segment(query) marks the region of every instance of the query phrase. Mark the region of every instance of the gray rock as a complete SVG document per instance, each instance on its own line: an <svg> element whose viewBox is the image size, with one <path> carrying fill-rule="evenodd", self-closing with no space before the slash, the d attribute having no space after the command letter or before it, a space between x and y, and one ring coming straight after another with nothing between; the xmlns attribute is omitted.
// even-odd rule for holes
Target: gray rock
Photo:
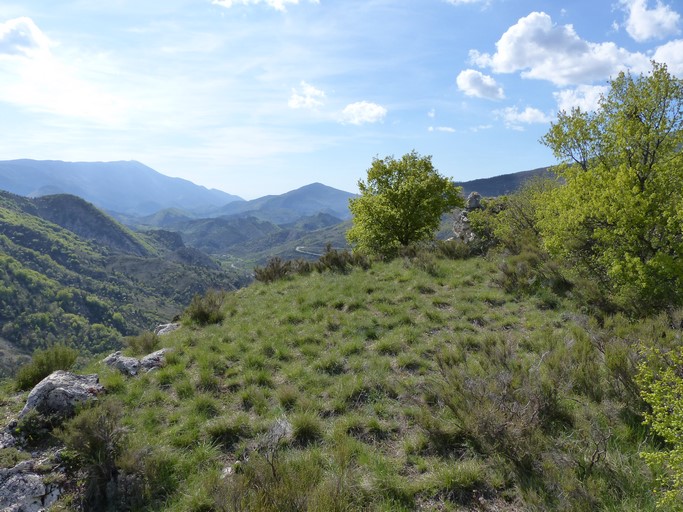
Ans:
<svg viewBox="0 0 683 512"><path fill-rule="evenodd" d="M4 430L0 431L0 449L8 448L12 447L16 445L17 441L10 432L8 427Z"/></svg>
<svg viewBox="0 0 683 512"><path fill-rule="evenodd" d="M11 468L0 468L0 512L41 512L58 500L60 491L57 487L45 484L43 477L35 472L35 461L31 460L22 462Z"/></svg>
<svg viewBox="0 0 683 512"><path fill-rule="evenodd" d="M140 362L138 359L131 357L123 356L120 351L118 351L111 354L101 361L108 366L117 369L123 373L130 375L135 375L138 373L140 366Z"/></svg>
<svg viewBox="0 0 683 512"><path fill-rule="evenodd" d="M25 406L19 414L20 418L35 408L39 413L46 415L56 415L64 417L70 416L75 412L76 405L96 399L98 395L104 392L104 388L99 383L99 379L96 374L86 375L77 375L70 372L59 370L51 374L36 385L30 393Z"/></svg>
<svg viewBox="0 0 683 512"><path fill-rule="evenodd" d="M150 371L164 366L166 359L165 354L171 350L168 348L164 348L147 355L140 360L140 367L144 369L149 372Z"/></svg>
<svg viewBox="0 0 683 512"><path fill-rule="evenodd" d="M118 351L107 356L102 362L108 366L117 369L123 373L132 376L137 375L140 371L144 371L148 372L161 367L165 365L165 354L171 350L168 348L164 348L147 355L139 360L132 357L124 356Z"/></svg>
<svg viewBox="0 0 683 512"><path fill-rule="evenodd" d="M481 201L481 195L477 192L471 192L468 197L466 201L466 209L469 210L479 209L482 208Z"/></svg>
<svg viewBox="0 0 683 512"><path fill-rule="evenodd" d="M156 327L154 331L155 335L161 336L173 332L181 327L181 323L169 323L167 324L161 324Z"/></svg>

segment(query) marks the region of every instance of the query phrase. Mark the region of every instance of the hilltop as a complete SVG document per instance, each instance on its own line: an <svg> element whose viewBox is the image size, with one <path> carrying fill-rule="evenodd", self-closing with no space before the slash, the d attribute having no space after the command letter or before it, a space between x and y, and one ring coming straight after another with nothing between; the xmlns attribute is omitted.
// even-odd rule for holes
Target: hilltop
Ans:
<svg viewBox="0 0 683 512"><path fill-rule="evenodd" d="M634 324L620 317L601 327L570 300L553 294L521 295L502 289L499 256L451 260L436 252L423 252L388 262L292 277L269 284L259 283L221 296L209 295L186 310L182 329L158 339L142 353L138 342L130 345L129 354L140 355L163 346L169 349L165 368L130 378L94 362L81 372L97 372L108 393L100 409L126 434L116 444L120 507L135 505L150 510L192 511L273 510L475 510L479 511L564 510L654 510L653 478L637 451L654 443L642 425L642 404L633 385L633 358L643 333L661 332L661 344L677 335L661 318ZM23 403L21 395L5 403L15 414ZM77 439L88 439L84 424Z"/></svg>

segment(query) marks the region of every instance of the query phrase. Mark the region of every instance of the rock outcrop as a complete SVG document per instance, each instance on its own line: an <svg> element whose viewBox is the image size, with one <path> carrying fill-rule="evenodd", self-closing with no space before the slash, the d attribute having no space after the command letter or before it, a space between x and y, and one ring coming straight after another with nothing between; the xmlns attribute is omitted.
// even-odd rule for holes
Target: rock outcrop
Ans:
<svg viewBox="0 0 683 512"><path fill-rule="evenodd" d="M57 501L61 490L57 487L46 483L43 477L35 470L41 461L29 460L18 463L14 468L0 468L0 512L39 512L45 510Z"/></svg>
<svg viewBox="0 0 683 512"><path fill-rule="evenodd" d="M122 355L120 351L114 352L101 361L106 365L116 369L127 375L133 376L137 375L140 371L148 372L161 367L165 365L165 354L171 350L167 348L164 348L149 354L141 359Z"/></svg>
<svg viewBox="0 0 683 512"><path fill-rule="evenodd" d="M168 323L166 324L161 324L156 327L154 331L155 335L161 336L173 332L181 327L181 323Z"/></svg>
<svg viewBox="0 0 683 512"><path fill-rule="evenodd" d="M131 375L135 375L138 373L140 366L140 361L136 358L125 356L119 351L109 354L105 359L101 360L105 365L118 370L125 374Z"/></svg>
<svg viewBox="0 0 683 512"><path fill-rule="evenodd" d="M74 414L76 405L96 399L98 395L104 392L104 388L99 383L99 379L96 374L88 375L77 375L70 372L59 370L51 374L35 386L28 396L26 404L19 414L20 418L32 410L36 410L43 415L50 416L68 417Z"/></svg>
<svg viewBox="0 0 683 512"><path fill-rule="evenodd" d="M481 201L481 195L477 192L471 192L466 201L466 205L464 209L454 212L454 217L453 230L455 237L467 243L471 242L475 239L475 235L471 230L468 215L471 211L483 208Z"/></svg>

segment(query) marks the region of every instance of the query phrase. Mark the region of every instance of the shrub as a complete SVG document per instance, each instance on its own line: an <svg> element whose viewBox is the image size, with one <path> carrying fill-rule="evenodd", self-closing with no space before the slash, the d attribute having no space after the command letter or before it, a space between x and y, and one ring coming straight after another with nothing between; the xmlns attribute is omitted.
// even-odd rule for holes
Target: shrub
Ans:
<svg viewBox="0 0 683 512"><path fill-rule="evenodd" d="M153 332L147 331L135 336L131 336L124 338L124 343L130 352L134 355L138 355L140 356L149 354L158 349L160 341L158 335Z"/></svg>
<svg viewBox="0 0 683 512"><path fill-rule="evenodd" d="M46 377L55 371L60 370L70 370L78 356L78 351L72 348L62 345L55 345L44 350L36 350L33 354L31 362L23 366L19 369L15 378L15 384L18 391L27 390L33 387Z"/></svg>
<svg viewBox="0 0 683 512"><path fill-rule="evenodd" d="M116 464L117 457L121 454L126 432L120 423L123 414L121 403L111 400L105 400L84 408L72 419L67 422L56 432L56 436L64 443L67 449L77 454L80 460L81 469L87 474L84 501L85 508L89 510L101 510L114 503L116 498L116 483L119 471Z"/></svg>
<svg viewBox="0 0 683 512"><path fill-rule="evenodd" d="M195 295L185 312L184 315L191 323L202 326L221 323L225 317L225 313L223 307L226 293L218 290L210 290L203 296Z"/></svg>
<svg viewBox="0 0 683 512"><path fill-rule="evenodd" d="M346 273L351 267L359 267L365 270L370 269L370 261L368 257L361 253L357 252L353 253L349 251L341 251L334 249L328 244L324 253L315 264L315 267L318 272L322 272L326 270L337 272Z"/></svg>
<svg viewBox="0 0 683 512"><path fill-rule="evenodd" d="M264 267L254 267L254 276L257 281L266 283L270 283L284 278L291 274L292 270L292 261L284 261L277 256L270 259Z"/></svg>

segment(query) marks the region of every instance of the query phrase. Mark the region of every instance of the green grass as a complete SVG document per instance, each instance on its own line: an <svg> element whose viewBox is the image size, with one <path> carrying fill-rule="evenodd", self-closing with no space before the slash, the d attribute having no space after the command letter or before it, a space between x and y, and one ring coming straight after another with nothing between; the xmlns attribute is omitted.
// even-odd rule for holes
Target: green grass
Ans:
<svg viewBox="0 0 683 512"><path fill-rule="evenodd" d="M163 338L162 345L174 348L166 368L128 380L108 374L102 382L113 387L122 404L128 437L122 460L138 461L124 471L135 472L143 484L146 507L151 510L478 510L482 507L517 510L635 510L654 510L653 477L637 453L643 447L654 449L646 431L639 424L642 405L628 388L639 343L656 332L673 341L676 336L663 318L634 323L620 317L596 321L571 309L569 301L551 310L531 298L506 293L497 283L499 263L496 258L452 261L436 257L376 263L368 270L355 268L344 274L315 272L267 284L258 283L222 298L223 323L206 327L191 324ZM291 435L272 445L263 444L272 426L283 419L291 424Z"/></svg>

